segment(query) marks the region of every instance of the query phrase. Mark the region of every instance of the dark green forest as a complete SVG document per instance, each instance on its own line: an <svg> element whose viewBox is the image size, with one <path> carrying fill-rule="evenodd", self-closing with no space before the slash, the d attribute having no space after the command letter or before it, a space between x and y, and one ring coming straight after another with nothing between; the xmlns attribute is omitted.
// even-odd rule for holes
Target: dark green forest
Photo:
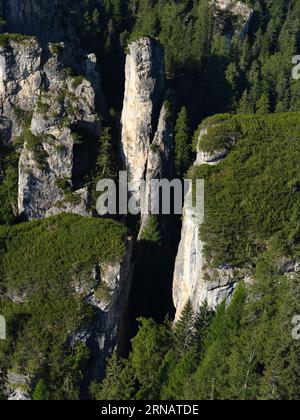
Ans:
<svg viewBox="0 0 300 420"><path fill-rule="evenodd" d="M222 112L258 113L295 111L299 109L299 82L292 80L291 65L292 57L299 52L300 32L299 25L300 7L299 2L291 0L243 1L254 9L248 32L243 34L242 25L229 15L216 18L209 0L137 0L126 2L110 0L104 0L104 10L101 14L105 29L102 34L105 62L108 74L104 67L104 75L107 79L105 84L112 106L119 106L112 101L122 97L122 81L123 73L120 67L114 65L117 77L111 78L111 57L119 57L122 63L128 42L140 36L150 36L165 45L166 71L170 84L175 91L178 109L184 105L188 107L193 128L204 117ZM111 88L112 78L114 82L114 89L118 86L115 80L120 80L120 91L113 94Z"/></svg>
<svg viewBox="0 0 300 420"><path fill-rule="evenodd" d="M7 320L9 340L0 341L0 399L5 399L1 391L6 373L16 367L34 378L33 400L183 400L300 400L300 342L292 338L292 318L300 313L300 275L286 272L286 264L300 262L300 81L292 78L292 57L300 53L300 2L296 0L243 0L253 11L245 31L245 22L230 14L218 14L209 0L85 0L73 3L72 18L83 49L97 54L107 108L101 116L104 131L95 148L94 164L84 182L93 193L93 206L96 199L95 184L102 177L114 177L121 165L117 157L120 115L124 96L124 64L129 43L144 35L164 45L167 84L172 100L175 139L173 167L178 177L204 178L206 183L205 220L198 235L205 243L205 257L213 267L247 268L252 274L247 283L238 285L230 305L221 304L214 312L204 304L196 315L188 301L179 320L173 324L174 309L166 307L157 319L149 316L149 310L135 305L134 315L139 317L139 328L131 327L133 337L126 351L110 356L103 381L91 381L86 375L91 359L87 346L73 342L70 333L93 321L95 313L73 289L75 279L85 288L96 287L90 275L91 269L99 263L119 262L124 257L126 236L136 233L129 220L113 220L67 215L26 223L17 216L18 163L20 150L18 144L0 144L0 310ZM136 254L138 275L146 277L141 289L147 291L146 302L157 284L165 279L158 277L163 250L158 222L153 217L146 228L140 250ZM219 165L193 167L197 145L204 153L223 149L227 156ZM0 47L11 37L16 39L22 35L6 34L6 22L0 18ZM208 130L198 146L199 132L204 129ZM180 220L175 220L174 232L180 228ZM62 187L68 191L68 185L62 180ZM108 290L97 290L102 297ZM20 116L26 125L26 114Z"/></svg>

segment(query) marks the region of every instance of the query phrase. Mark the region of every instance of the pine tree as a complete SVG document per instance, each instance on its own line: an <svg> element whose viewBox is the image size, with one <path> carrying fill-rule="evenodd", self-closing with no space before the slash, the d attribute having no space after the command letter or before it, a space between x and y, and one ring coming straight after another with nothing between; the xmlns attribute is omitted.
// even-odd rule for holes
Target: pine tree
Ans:
<svg viewBox="0 0 300 420"><path fill-rule="evenodd" d="M192 54L198 65L198 69L202 67L208 57L211 50L211 45L213 32L214 22L212 7L211 2L206 0L202 0L196 7L196 19L194 27L193 35L192 50Z"/></svg>
<svg viewBox="0 0 300 420"><path fill-rule="evenodd" d="M116 169L115 158L113 150L113 141L112 137L111 128L107 127L103 127L103 132L99 140L99 153L96 161L95 170L95 181L97 182L101 179L107 178L108 179L114 179L116 175Z"/></svg>
<svg viewBox="0 0 300 420"><path fill-rule="evenodd" d="M200 359L202 357L204 349L205 341L206 335L207 337L207 332L213 317L213 311L209 309L207 301L205 301L202 306L201 306L199 311L196 316L195 325L195 331L194 336L195 346L197 350L197 355Z"/></svg>
<svg viewBox="0 0 300 420"><path fill-rule="evenodd" d="M50 398L50 393L48 388L44 379L40 379L36 385L33 393L32 399L37 401L42 400L49 400Z"/></svg>
<svg viewBox="0 0 300 420"><path fill-rule="evenodd" d="M130 357L135 377L139 384L139 390L137 394L137 399L158 399L160 395L161 389L165 375L165 357L169 350L171 345L171 332L167 325L159 325L151 319L140 319L141 325L138 333L132 341L132 347L133 349Z"/></svg>
<svg viewBox="0 0 300 420"><path fill-rule="evenodd" d="M131 366L129 362L122 360L114 353L109 360L107 366L104 380L99 384L93 383L90 388L90 393L93 398L100 401L107 400L129 400L133 398L135 391L135 382Z"/></svg>
<svg viewBox="0 0 300 420"><path fill-rule="evenodd" d="M191 378L196 370L198 365L196 352L194 348L191 348L188 352L184 353L181 359L174 365L169 370L169 375L166 384L162 387L161 399L166 400L182 400L184 395L184 399L190 399L189 394L190 396ZM176 361L176 354L171 351L169 355L171 359Z"/></svg>
<svg viewBox="0 0 300 420"><path fill-rule="evenodd" d="M186 107L183 107L178 115L176 126L175 147L175 166L178 176L182 177L188 169L190 164L190 144L189 139L190 141L189 126L188 115Z"/></svg>
<svg viewBox="0 0 300 420"><path fill-rule="evenodd" d="M98 197L96 186L99 181L103 179L115 179L117 174L116 169L116 162L113 147L113 142L112 135L110 127L104 127L102 134L99 139L98 154L94 170L93 177L91 181L90 187L92 195L93 201L95 203Z"/></svg>
<svg viewBox="0 0 300 420"><path fill-rule="evenodd" d="M7 23L6 22L0 15L0 33L1 33L3 32L5 28Z"/></svg>
<svg viewBox="0 0 300 420"><path fill-rule="evenodd" d="M237 104L237 95L239 91L239 82L240 76L239 71L236 64L231 62L227 68L225 75L226 75L226 79L229 84L231 88L232 106L231 104L232 109L236 110Z"/></svg>
<svg viewBox="0 0 300 420"><path fill-rule="evenodd" d="M257 114L261 114L263 115L269 113L270 111L271 106L270 105L270 101L268 95L265 94L264 93L256 104L256 112Z"/></svg>
<svg viewBox="0 0 300 420"><path fill-rule="evenodd" d="M161 243L161 236L158 221L156 216L152 215L149 218L147 223L141 236L141 241L151 242L159 244Z"/></svg>
<svg viewBox="0 0 300 420"><path fill-rule="evenodd" d="M243 93L242 97L241 97L237 111L238 113L243 114L254 113L254 107L252 103L252 97L249 95L247 90L246 89Z"/></svg>
<svg viewBox="0 0 300 420"><path fill-rule="evenodd" d="M156 37L158 34L159 25L159 21L157 13L157 6L153 0L139 0L138 7L138 14L139 18L136 25L135 30L136 35L141 36Z"/></svg>
<svg viewBox="0 0 300 420"><path fill-rule="evenodd" d="M189 350L194 343L195 325L195 316L193 308L189 299L183 310L179 320L175 323L174 330L174 340L175 348L178 354L182 355Z"/></svg>
<svg viewBox="0 0 300 420"><path fill-rule="evenodd" d="M207 332L205 353L200 365L193 379L193 387L194 391L193 399L225 399L230 398L231 394L228 388L228 376L231 368L230 357L234 347L235 339L239 336L242 317L245 305L245 288L241 285L235 292L231 304L226 308L226 301L220 305L213 320L210 325Z"/></svg>
<svg viewBox="0 0 300 420"><path fill-rule="evenodd" d="M93 30L96 35L100 34L101 30L101 18L99 10L96 8L95 8L92 13L92 17L91 18L93 25Z"/></svg>

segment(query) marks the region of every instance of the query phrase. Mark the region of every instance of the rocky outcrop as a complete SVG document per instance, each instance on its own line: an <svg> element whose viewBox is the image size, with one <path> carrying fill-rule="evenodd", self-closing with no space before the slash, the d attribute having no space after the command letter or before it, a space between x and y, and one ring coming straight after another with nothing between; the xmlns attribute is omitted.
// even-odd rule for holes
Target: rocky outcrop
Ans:
<svg viewBox="0 0 300 420"><path fill-rule="evenodd" d="M93 287L87 290L79 285L74 284L76 293L82 295L86 302L95 308L95 317L92 323L80 331L76 331L71 338L72 342L80 341L85 342L90 349L92 362L86 379L100 379L104 373L105 363L108 357L117 348L122 352L123 345L128 339L127 335L128 333L127 329L129 322L128 318L129 314L129 295L133 273L132 262L133 240L128 237L126 253L122 261L114 264L101 264L95 269L94 274L95 283Z"/></svg>
<svg viewBox="0 0 300 420"><path fill-rule="evenodd" d="M15 401L26 400L24 401L30 400L30 379L28 376L14 372L15 371L10 371L7 375L5 387L5 393L8 400Z"/></svg>
<svg viewBox="0 0 300 420"><path fill-rule="evenodd" d="M194 165L199 166L205 164L213 166L218 164L219 163L225 158L228 153L229 152L225 149L221 150L217 150L213 152L205 152L201 150L200 145L201 140L208 132L208 128L205 128L200 131L198 143L198 150L196 160Z"/></svg>
<svg viewBox="0 0 300 420"><path fill-rule="evenodd" d="M76 170L74 163L74 144L77 130L84 130L87 135L99 136L101 127L95 108L96 94L93 86L100 86L100 78L96 68L96 57L92 54L87 56L82 69L83 75L75 77L65 69L68 54L63 43L57 45L49 44L51 54L44 64L43 59L43 49L35 38L20 36L14 37L7 36L5 44L0 47L0 117L1 131L6 142L18 141L20 149L18 205L19 211L26 219L42 218L49 214L57 214L60 210L80 214L88 214L86 207L88 200L86 193L73 191L72 179ZM68 194L61 189L61 184L69 182Z"/></svg>
<svg viewBox="0 0 300 420"><path fill-rule="evenodd" d="M221 32L226 31L229 36L233 35L232 31L238 34L241 39L245 36L249 29L253 14L253 10L246 4L240 1L236 0L210 0L213 7L214 14L216 18L216 28ZM226 23L226 19L228 18L228 14L232 16L236 19L232 19L231 25L232 27L229 33Z"/></svg>
<svg viewBox="0 0 300 420"><path fill-rule="evenodd" d="M74 140L76 140L72 131L72 127L83 127L92 135L100 135L100 125L95 110L95 93L90 83L83 78L79 83L71 78L63 79L63 75L55 74L56 62L51 60L51 63L47 62L45 68L50 84L48 91L39 97L39 102L34 110L30 128L29 141L25 139L23 150L21 154L19 168L19 185L18 204L20 214L24 214L27 219L43 218L47 215L57 214L59 210L84 215L88 214L87 209L88 199L86 191L73 191L72 179L74 175ZM61 188L61 183L69 182L69 190L67 195ZM40 155L38 162L35 155ZM32 145L34 141L39 144Z"/></svg>
<svg viewBox="0 0 300 420"><path fill-rule="evenodd" d="M104 373L105 364L107 357L117 348L122 355L128 341L129 337L128 325L130 325L129 318L129 296L131 287L133 272L132 262L133 246L133 240L128 238L126 254L122 262L118 264L110 266L102 266L100 277L100 284L98 287L98 293L100 288L100 297L96 295L92 304L98 306L101 322L101 329L93 329L93 333L91 337L94 343L98 343L99 347L98 354L96 347L94 370L94 376L101 377ZM103 290L106 295L106 297L103 296Z"/></svg>
<svg viewBox="0 0 300 420"><path fill-rule="evenodd" d="M176 320L179 318L186 303L190 300L196 314L205 301L211 309L215 309L218 305L224 301L229 301L233 293L238 282L242 280L250 280L250 273L246 270L241 270L226 266L214 268L210 267L204 256L204 243L200 237L200 228L204 220L204 214L200 214L193 206L191 197L192 193L192 189L190 189L185 201L181 239L175 264L175 268L173 282L173 299L176 310ZM201 151L200 147L195 165L215 165L221 161L227 154L223 151L217 151L213 153L205 153ZM199 137L199 146L201 142L201 138L206 134L206 130L202 130Z"/></svg>
<svg viewBox="0 0 300 420"><path fill-rule="evenodd" d="M68 38L76 43L76 34L74 26L74 18L72 12L73 6L73 2L69 0L53 0L50 2L46 0L1 0L0 7L0 15L4 18L7 23L7 31L14 33L18 33L34 35L38 34L40 39L46 41L58 42Z"/></svg>
<svg viewBox="0 0 300 420"><path fill-rule="evenodd" d="M292 260L288 258L284 257L277 261L276 267L280 274L282 274L289 278L289 279L294 280L299 276L300 270L300 262L298 261Z"/></svg>
<svg viewBox="0 0 300 420"><path fill-rule="evenodd" d="M146 171L146 166L151 144L153 141L157 128L164 95L165 84L164 67L164 55L162 46L155 42L147 38L141 38L129 46L129 51L126 61L126 72L125 93L121 124L122 129L121 146L124 163L129 172L130 181L137 183L137 190L139 181L145 177Z"/></svg>
<svg viewBox="0 0 300 420"><path fill-rule="evenodd" d="M60 201L59 201L46 212L46 217L55 216L62 213L75 214L83 216L91 216L90 203L90 195L87 187L76 191L69 196L65 197Z"/></svg>
<svg viewBox="0 0 300 420"><path fill-rule="evenodd" d="M130 189L141 208L141 223L139 235L140 240L152 209L155 204L151 189L151 181L155 179L169 179L172 175L173 134L171 101L165 100L166 96L165 89L164 52L161 45L147 38L141 38L130 45L126 63L126 75L124 104L121 121L122 132L121 141L121 148L124 164L129 173ZM140 189L141 180L145 181L145 189Z"/></svg>
<svg viewBox="0 0 300 420"><path fill-rule="evenodd" d="M23 113L32 111L39 95L42 83L41 60L42 51L36 39L19 36L19 39L13 40L8 39L5 44L0 46L0 114L4 117L8 118L13 124L13 128L16 128L16 124L19 118L25 115Z"/></svg>
<svg viewBox="0 0 300 420"><path fill-rule="evenodd" d="M232 13L234 15L238 15L242 17L247 21L251 12L251 11L250 7L246 4L240 1L236 0L212 0L212 4L214 4L216 8L224 12L224 11L228 11Z"/></svg>

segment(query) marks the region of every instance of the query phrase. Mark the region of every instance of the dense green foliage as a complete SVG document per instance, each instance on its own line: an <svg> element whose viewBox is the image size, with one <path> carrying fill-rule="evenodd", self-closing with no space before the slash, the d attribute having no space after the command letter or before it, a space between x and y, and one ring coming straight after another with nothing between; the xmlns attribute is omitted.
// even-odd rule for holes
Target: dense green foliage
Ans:
<svg viewBox="0 0 300 420"><path fill-rule="evenodd" d="M190 145L189 124L187 110L184 106L178 115L176 124L175 133L176 133L175 140L175 166L177 174L182 177L188 169L190 164Z"/></svg>
<svg viewBox="0 0 300 420"><path fill-rule="evenodd" d="M205 166L192 169L193 176L204 178L206 182L205 223L202 230L202 237L206 243L206 254L215 266L226 264L236 265L243 264L253 265L258 255L270 246L275 247L274 251L284 252L288 256L299 258L300 175L298 160L300 152L300 140L299 136L300 124L299 114L291 113L261 116L216 116L204 122L202 127L208 127L214 124L199 144L204 151L225 150L230 152L224 161L214 167Z"/></svg>
<svg viewBox="0 0 300 420"><path fill-rule="evenodd" d="M25 374L37 383L34 393L35 399L79 399L79 388L89 356L87 347L80 342L71 345L73 334L81 328L89 324L93 318L93 309L84 302L84 296L75 292L75 287L85 290L96 285L92 277L92 269L99 263L120 261L125 251L125 228L115 222L75 216L65 215L38 222L32 222L12 227L0 227L1 258L0 285L1 289L0 312L6 317L8 328L8 340L0 342L0 371L3 376L7 370Z"/></svg>
<svg viewBox="0 0 300 420"><path fill-rule="evenodd" d="M103 29L101 33L105 66L104 77L107 81L109 96L112 100L112 105L117 105L115 93L119 92L118 97L122 98L123 73L118 71L118 65L110 66L111 61L120 64L124 58L123 51L128 41L144 35L156 38L165 46L167 75L175 89L179 106L186 105L192 117L192 124L197 123L204 116L226 111L240 111L244 113L268 110L281 112L299 109L299 82L292 80L291 63L292 57L299 52L300 31L299 27L299 4L298 0L258 1L243 1L254 11L248 33L243 32L243 22L229 13L221 15L214 12L209 0L182 0L178 2L171 0L134 0L130 2L119 0L105 0L100 15L100 23Z"/></svg>
<svg viewBox="0 0 300 420"><path fill-rule="evenodd" d="M21 34L4 34L0 33L0 45L1 47L5 47L12 41L19 43L30 40L33 38L30 36L25 35ZM0 30L5 24L1 17L0 18Z"/></svg>
<svg viewBox="0 0 300 420"><path fill-rule="evenodd" d="M268 259L262 258L256 276L256 286L240 286L237 290L230 306L221 305L213 317L204 306L196 319L187 306L180 320L173 327L168 322L163 325L157 325L154 321L142 319L139 332L132 342L132 349L128 360L119 360L115 354L108 364L106 377L100 386L93 385L91 391L94 398L101 400L121 399L210 400L298 400L300 396L300 381L299 366L300 342L294 340L291 333L293 326L291 321L294 314L300 311L300 288L299 277L291 281L281 275Z"/></svg>

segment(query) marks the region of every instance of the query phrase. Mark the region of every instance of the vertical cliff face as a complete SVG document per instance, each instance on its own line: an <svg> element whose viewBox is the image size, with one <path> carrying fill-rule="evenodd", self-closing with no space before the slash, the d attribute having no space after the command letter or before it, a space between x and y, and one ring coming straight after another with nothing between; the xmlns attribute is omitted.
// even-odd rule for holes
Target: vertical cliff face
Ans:
<svg viewBox="0 0 300 420"><path fill-rule="evenodd" d="M20 33L32 35L39 35L39 38L45 41L59 42L70 36L70 40L76 40L76 33L74 27L70 24L72 21L72 10L73 2L68 0L54 0L50 2L46 0L2 0L0 5L1 15L6 20L8 31L14 33Z"/></svg>
<svg viewBox="0 0 300 420"><path fill-rule="evenodd" d="M141 38L129 46L129 51L126 61L126 69L125 74L126 78L124 103L121 121L122 132L121 145L124 162L129 172L131 181L136 182L145 177L146 169L146 165L150 148L158 125L158 121L163 99L165 86L164 65L164 58L163 47L147 38Z"/></svg>
<svg viewBox="0 0 300 420"><path fill-rule="evenodd" d="M162 46L146 38L141 38L129 46L129 51L126 62L126 75L124 104L121 121L122 132L121 137L121 148L124 164L129 174L130 186L134 195L140 199L142 212L139 238L141 238L151 212L151 207L155 206L151 192L151 181L155 179L171 178L172 174L173 133L171 104L166 98L166 87L164 63L164 52ZM146 180L146 188L142 195L139 189L141 180Z"/></svg>
<svg viewBox="0 0 300 420"><path fill-rule="evenodd" d="M78 82L71 77L66 77L63 71L59 71L56 60L51 58L44 67L49 85L48 90L39 96L39 100L34 109L29 130L31 134L25 133L25 143L21 154L19 168L19 212L29 219L41 218L47 215L57 214L60 210L84 215L88 214L87 205L87 190L74 191L72 178L76 170L74 156L74 141L75 137L74 127L83 128L91 136L100 136L100 123L95 110L95 93L89 81L83 78ZM73 194L67 199L63 184L67 182ZM33 147L31 142L36 142L37 146Z"/></svg>
<svg viewBox="0 0 300 420"><path fill-rule="evenodd" d="M35 38L29 38L20 36L17 40L8 40L0 46L0 111L2 116L10 118L15 125L16 121L15 110L20 109L24 111L31 111L33 108L39 95L42 82L41 65L41 55L42 51L38 43Z"/></svg>
<svg viewBox="0 0 300 420"><path fill-rule="evenodd" d="M5 44L0 47L0 111L7 142L17 142L20 149L18 205L20 214L24 215L26 219L42 218L49 214L57 214L60 210L87 215L87 191L75 191L71 181L77 169L74 165L74 136L78 130L84 130L87 136L99 136L101 131L100 121L95 108L95 91L92 84L99 85L95 67L95 57L89 56L83 61L82 76L75 77L68 75L65 69L65 63L69 54L63 43L57 45L49 44L50 55L47 61L43 63L43 49L35 38L19 36L15 39L8 36ZM62 186L68 182L70 192L68 201Z"/></svg>
<svg viewBox="0 0 300 420"><path fill-rule="evenodd" d="M207 302L210 308L215 309L218 305L224 301L229 301L234 291L238 281L246 279L250 274L245 270L237 270L230 267L211 267L204 255L204 248L205 244L200 237L200 228L204 221L203 215L198 213L192 205L191 194L191 189L186 199L183 217L183 223L180 243L176 259L173 283L173 298L176 309L176 319L178 319L189 299L192 305L196 314L203 303ZM205 153L199 149L195 165L215 165L222 161L226 156L226 151L223 150L212 153ZM199 137L199 147L201 142L202 137L206 134L206 130L202 130Z"/></svg>
<svg viewBox="0 0 300 420"><path fill-rule="evenodd" d="M253 12L250 7L246 4L240 1L234 0L212 0L211 3L216 19L216 28L221 32L226 32L229 38L235 33L238 33L241 39L243 38L249 29L249 26L252 20ZM231 18L230 25L228 25L228 18Z"/></svg>

